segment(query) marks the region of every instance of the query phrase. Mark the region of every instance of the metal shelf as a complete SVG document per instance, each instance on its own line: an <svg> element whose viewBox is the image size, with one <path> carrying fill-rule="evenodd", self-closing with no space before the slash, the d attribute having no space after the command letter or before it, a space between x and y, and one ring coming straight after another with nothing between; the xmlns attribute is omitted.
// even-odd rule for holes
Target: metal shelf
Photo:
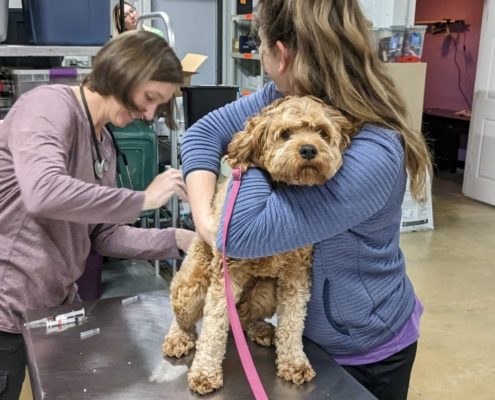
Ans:
<svg viewBox="0 0 495 400"><path fill-rule="evenodd" d="M241 14L233 15L231 16L233 21L251 21L254 19L254 15L256 15L252 13L250 14Z"/></svg>
<svg viewBox="0 0 495 400"><path fill-rule="evenodd" d="M239 53L235 52L237 53L231 53L231 56L234 58L238 59L255 60L260 60L260 55L257 53Z"/></svg>
<svg viewBox="0 0 495 400"><path fill-rule="evenodd" d="M0 56L7 57L18 57L41 56L94 56L99 50L101 46L50 46L28 45L0 45Z"/></svg>
<svg viewBox="0 0 495 400"><path fill-rule="evenodd" d="M242 95L249 95L254 87L258 87L260 83L265 81L264 73L259 52L240 53L236 43L241 35L249 35L251 31L251 26L256 15L254 13L248 14L235 14L236 8L234 0L225 0L227 4L225 10L225 32L224 47L226 56L225 61L227 73L224 79L228 84L235 85L241 88Z"/></svg>

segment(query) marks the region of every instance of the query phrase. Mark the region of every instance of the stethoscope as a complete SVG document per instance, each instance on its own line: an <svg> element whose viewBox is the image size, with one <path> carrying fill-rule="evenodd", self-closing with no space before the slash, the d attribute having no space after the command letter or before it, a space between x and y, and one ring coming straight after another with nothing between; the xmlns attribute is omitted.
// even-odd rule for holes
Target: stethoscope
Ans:
<svg viewBox="0 0 495 400"><path fill-rule="evenodd" d="M95 149L97 159L94 162L94 173L97 178L102 179L104 175L109 169L109 162L102 157L99 147L95 129L92 117L89 111L89 109L84 92L83 85L80 85L80 93L85 111L90 127L92 139ZM117 174L121 182L121 186L123 186L118 160L119 156L122 156L123 161L129 175L127 158L125 154L121 152L112 130L108 123L105 126L111 137L113 145L115 149L117 158L116 163ZM130 186L132 187L130 176L128 176Z"/></svg>

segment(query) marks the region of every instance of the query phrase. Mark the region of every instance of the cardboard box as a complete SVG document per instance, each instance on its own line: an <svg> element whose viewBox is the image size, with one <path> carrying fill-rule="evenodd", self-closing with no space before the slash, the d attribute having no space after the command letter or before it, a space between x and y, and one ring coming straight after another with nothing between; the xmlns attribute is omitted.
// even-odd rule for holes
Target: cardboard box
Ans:
<svg viewBox="0 0 495 400"><path fill-rule="evenodd" d="M239 51L239 38L233 38L232 41L232 52L234 53L238 53Z"/></svg>
<svg viewBox="0 0 495 400"><path fill-rule="evenodd" d="M181 62L184 76L184 81L183 86L187 86L191 84L191 77L196 74L199 68L204 62L208 57L204 55L195 54L191 53L187 53ZM180 89L176 92L176 96L181 96L181 92Z"/></svg>
<svg viewBox="0 0 495 400"><path fill-rule="evenodd" d="M414 201L410 192L409 187L410 182L408 177L406 190L402 206L402 213L401 228L400 230L402 233L409 232L426 230L430 230L434 228L433 221L432 194L431 196L431 179L427 178L427 200L423 206Z"/></svg>

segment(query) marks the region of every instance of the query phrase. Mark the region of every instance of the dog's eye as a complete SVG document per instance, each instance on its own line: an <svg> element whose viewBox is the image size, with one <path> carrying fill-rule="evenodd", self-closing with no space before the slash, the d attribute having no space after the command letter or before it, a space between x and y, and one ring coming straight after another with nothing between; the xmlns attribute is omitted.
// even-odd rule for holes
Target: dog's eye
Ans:
<svg viewBox="0 0 495 400"><path fill-rule="evenodd" d="M286 131L282 131L280 137L285 140L288 140L290 138L291 134L291 132L287 130Z"/></svg>
<svg viewBox="0 0 495 400"><path fill-rule="evenodd" d="M323 130L319 130L318 133L322 139L323 139L327 140L328 138L326 132Z"/></svg>

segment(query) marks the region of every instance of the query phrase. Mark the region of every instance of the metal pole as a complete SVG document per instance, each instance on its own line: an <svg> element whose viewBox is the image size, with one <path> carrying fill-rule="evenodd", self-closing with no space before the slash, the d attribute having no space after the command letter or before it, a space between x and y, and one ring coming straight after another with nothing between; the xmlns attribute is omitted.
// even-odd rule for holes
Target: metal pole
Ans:
<svg viewBox="0 0 495 400"><path fill-rule="evenodd" d="M119 0L120 13L119 17L120 21L120 27L122 28L122 32L126 31L125 30L125 23L124 6L124 0Z"/></svg>

